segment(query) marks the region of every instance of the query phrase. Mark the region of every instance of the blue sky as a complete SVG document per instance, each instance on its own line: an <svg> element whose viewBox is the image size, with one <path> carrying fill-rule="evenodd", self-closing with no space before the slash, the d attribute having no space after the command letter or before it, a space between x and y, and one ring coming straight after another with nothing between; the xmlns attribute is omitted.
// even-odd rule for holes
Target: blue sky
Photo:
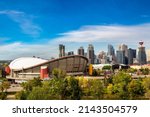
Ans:
<svg viewBox="0 0 150 117"><path fill-rule="evenodd" d="M118 44L125 43L130 47L136 49L138 46L138 41L143 40L147 49L150 49L149 43L150 35L150 1L148 0L1 0L0 3L0 59L14 59L18 57L27 56L38 56L43 58L58 57L58 44L61 43L66 45L66 51L72 50L75 51L81 46L84 46L84 49L87 49L88 44L91 43L93 44L97 55L99 51L103 50L107 51L107 45L111 44L117 49Z"/></svg>

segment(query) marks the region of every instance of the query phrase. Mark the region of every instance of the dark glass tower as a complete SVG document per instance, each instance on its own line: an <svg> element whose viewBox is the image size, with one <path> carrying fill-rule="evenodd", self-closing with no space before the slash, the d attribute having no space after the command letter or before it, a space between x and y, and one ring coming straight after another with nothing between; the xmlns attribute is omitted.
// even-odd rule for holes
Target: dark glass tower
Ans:
<svg viewBox="0 0 150 117"><path fill-rule="evenodd" d="M125 64L125 51L119 50L117 52L117 63L121 64Z"/></svg>
<svg viewBox="0 0 150 117"><path fill-rule="evenodd" d="M82 47L81 46L78 50L78 55L80 55L84 56L84 48Z"/></svg>
<svg viewBox="0 0 150 117"><path fill-rule="evenodd" d="M108 47L108 53L106 54L114 56L115 55L115 51L112 45L109 44Z"/></svg>
<svg viewBox="0 0 150 117"><path fill-rule="evenodd" d="M94 52L94 48L92 44L89 44L87 52L87 57L89 60L89 64L94 64L95 55Z"/></svg>
<svg viewBox="0 0 150 117"><path fill-rule="evenodd" d="M116 62L115 51L113 46L109 44L108 46L107 59L107 63L112 63Z"/></svg>
<svg viewBox="0 0 150 117"><path fill-rule="evenodd" d="M65 56L65 46L61 44L59 46L59 57L61 57Z"/></svg>
<svg viewBox="0 0 150 117"><path fill-rule="evenodd" d="M72 51L68 52L68 56L74 55L74 53L75 52Z"/></svg>
<svg viewBox="0 0 150 117"><path fill-rule="evenodd" d="M128 51L128 64L132 65L133 63L133 59L136 58L136 50L134 49L129 48Z"/></svg>

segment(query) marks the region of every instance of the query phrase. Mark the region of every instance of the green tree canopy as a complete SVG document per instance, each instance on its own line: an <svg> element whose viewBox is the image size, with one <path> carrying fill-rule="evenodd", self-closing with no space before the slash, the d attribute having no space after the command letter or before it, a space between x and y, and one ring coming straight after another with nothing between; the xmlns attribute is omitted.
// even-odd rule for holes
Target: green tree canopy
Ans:
<svg viewBox="0 0 150 117"><path fill-rule="evenodd" d="M103 98L104 90L104 83L99 79L92 79L94 80L89 80L91 81L91 85L89 89L91 93L92 96L96 99L102 99Z"/></svg>
<svg viewBox="0 0 150 117"><path fill-rule="evenodd" d="M142 83L146 91L150 90L150 78L145 78L145 80L144 78Z"/></svg>
<svg viewBox="0 0 150 117"><path fill-rule="evenodd" d="M62 98L63 99L70 99L77 100L81 99L82 91L80 86L79 85L79 81L73 77L72 76L65 79L64 80L64 86L61 92Z"/></svg>
<svg viewBox="0 0 150 117"><path fill-rule="evenodd" d="M111 66L109 65L107 65L103 67L102 70L110 70L111 68Z"/></svg>
<svg viewBox="0 0 150 117"><path fill-rule="evenodd" d="M128 74L122 71L120 71L120 72L113 76L113 93L119 96L120 99L128 99L128 87L127 87L131 80L131 76Z"/></svg>
<svg viewBox="0 0 150 117"><path fill-rule="evenodd" d="M33 87L40 86L42 85L42 83L40 79L41 78L34 78L34 79L24 83L22 83L23 88L27 91L31 91Z"/></svg>
<svg viewBox="0 0 150 117"><path fill-rule="evenodd" d="M7 81L2 81L2 83L0 85L0 91L2 92L6 91L4 92L7 92L7 90L10 86L10 83Z"/></svg>
<svg viewBox="0 0 150 117"><path fill-rule="evenodd" d="M139 97L143 96L145 92L144 88L140 80L133 80L129 83L128 88L128 90L130 98L131 99L137 99Z"/></svg>
<svg viewBox="0 0 150 117"><path fill-rule="evenodd" d="M54 68L52 72L53 78L65 78L66 76L66 72L60 69L56 68L55 69Z"/></svg>

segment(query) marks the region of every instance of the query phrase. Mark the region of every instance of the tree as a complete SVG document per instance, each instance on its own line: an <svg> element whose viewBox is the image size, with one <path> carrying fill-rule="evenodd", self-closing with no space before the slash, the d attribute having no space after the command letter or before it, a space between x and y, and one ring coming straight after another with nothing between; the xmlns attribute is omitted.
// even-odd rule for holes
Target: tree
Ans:
<svg viewBox="0 0 150 117"><path fill-rule="evenodd" d="M52 72L53 78L65 78L66 76L66 72L60 69L56 68L55 69L54 68Z"/></svg>
<svg viewBox="0 0 150 117"><path fill-rule="evenodd" d="M102 99L103 98L104 90L104 86L103 82L99 79L95 79L91 80L91 87L89 89L91 93L91 94L94 98L95 99Z"/></svg>
<svg viewBox="0 0 150 117"><path fill-rule="evenodd" d="M112 84L108 84L107 88L106 89L106 93L105 98L108 99L119 99L117 94L115 94L114 87L114 85Z"/></svg>
<svg viewBox="0 0 150 117"><path fill-rule="evenodd" d="M103 74L103 70L97 69L97 75L100 76Z"/></svg>
<svg viewBox="0 0 150 117"><path fill-rule="evenodd" d="M150 99L150 90L148 90L147 92L146 90L145 97L146 99Z"/></svg>
<svg viewBox="0 0 150 117"><path fill-rule="evenodd" d="M59 99L63 99L63 98L62 94L63 96L62 92L64 92L62 90L66 87L64 83L64 79L60 78L53 78L52 80L45 82L44 81L43 87L48 90L49 90L49 92L50 96L49 96L51 99L55 97L55 98Z"/></svg>
<svg viewBox="0 0 150 117"><path fill-rule="evenodd" d="M90 81L92 80L88 79L81 77L83 78L80 78L78 79L79 85L82 91L82 96L84 96L88 99L88 96L90 96L90 90L89 90L91 86L91 85ZM83 97L83 98L84 98L85 97Z"/></svg>
<svg viewBox="0 0 150 117"><path fill-rule="evenodd" d="M10 86L10 83L7 81L2 81L1 85L0 83L0 88L1 92L5 92L3 91L7 92L7 90Z"/></svg>
<svg viewBox="0 0 150 117"><path fill-rule="evenodd" d="M6 100L7 94L7 90L10 86L10 83L7 81L6 80L2 81L2 83L0 85L0 92L1 90L0 95L0 99L4 100L5 98Z"/></svg>
<svg viewBox="0 0 150 117"><path fill-rule="evenodd" d="M29 94L27 98L29 100L47 100L52 99L51 96L52 96L49 90L48 91L49 87L47 90L45 87L34 87L33 89Z"/></svg>
<svg viewBox="0 0 150 117"><path fill-rule="evenodd" d="M57 89L61 90L59 89L60 88L56 86L58 85L59 86L60 85L56 82L60 79L53 79L49 81L45 81L41 83L41 81L36 79L35 79L31 81L28 81L28 82L24 84L24 88L25 90L20 92L16 94L16 98L18 99L25 100L23 99L34 100L43 100L58 99L58 91Z"/></svg>
<svg viewBox="0 0 150 117"><path fill-rule="evenodd" d="M98 74L97 70L95 69L93 69L92 76L97 76Z"/></svg>
<svg viewBox="0 0 150 117"><path fill-rule="evenodd" d="M137 99L142 96L144 95L145 91L143 86L140 80L133 80L129 83L128 88L128 90L130 98L131 99Z"/></svg>
<svg viewBox="0 0 150 117"><path fill-rule="evenodd" d="M42 82L41 82L40 78L34 78L34 79L27 82L21 84L24 89L25 90L19 91L21 92L17 92L15 96L16 96L16 99L25 100L29 97L28 96L32 91L34 87L39 87L37 86L41 87L42 86Z"/></svg>
<svg viewBox="0 0 150 117"><path fill-rule="evenodd" d="M79 81L73 77L72 76L64 79L64 83L63 87L61 91L61 95L62 99L68 99L77 100L81 99L82 93L81 87L79 85Z"/></svg>
<svg viewBox="0 0 150 117"><path fill-rule="evenodd" d="M7 97L7 93L5 92L1 92L0 94L0 98L1 100L5 100Z"/></svg>
<svg viewBox="0 0 150 117"><path fill-rule="evenodd" d="M145 68L141 68L140 71L141 71L143 75L148 75L150 70L147 68L143 69Z"/></svg>
<svg viewBox="0 0 150 117"><path fill-rule="evenodd" d="M40 100L57 99L80 99L81 97L82 91L81 93L81 88L80 88L78 80L73 77L69 77L65 78L54 78L48 81L44 81L43 84L44 85L32 87L31 90L28 90L28 87L26 92L22 92L21 94L18 94L18 99L23 99L20 97L24 97L23 98L27 96L26 100L27 99L32 100ZM29 95L26 95L27 94Z"/></svg>
<svg viewBox="0 0 150 117"><path fill-rule="evenodd" d="M143 80L142 84L146 91L150 90L150 78L147 78L143 79Z"/></svg>
<svg viewBox="0 0 150 117"><path fill-rule="evenodd" d="M130 67L127 71L130 73L133 73L137 72L137 69L131 68Z"/></svg>
<svg viewBox="0 0 150 117"><path fill-rule="evenodd" d="M111 66L109 65L107 65L103 67L102 70L110 70L111 68Z"/></svg>
<svg viewBox="0 0 150 117"><path fill-rule="evenodd" d="M119 72L113 76L113 84L117 84L123 82L126 84L128 84L131 80L131 75L129 75L129 74L122 71Z"/></svg>
<svg viewBox="0 0 150 117"><path fill-rule="evenodd" d="M40 86L42 85L40 78L34 78L34 79L24 83L22 83L23 88L27 91L31 91L33 87Z"/></svg>
<svg viewBox="0 0 150 117"><path fill-rule="evenodd" d="M147 78L143 79L143 80L142 84L145 90L145 97L146 99L150 99L150 78Z"/></svg>
<svg viewBox="0 0 150 117"><path fill-rule="evenodd" d="M131 80L131 76L128 74L122 71L120 71L120 72L113 76L113 90L114 94L118 95L120 99L128 99L128 87L127 87Z"/></svg>
<svg viewBox="0 0 150 117"><path fill-rule="evenodd" d="M21 91L16 93L15 98L16 96L16 99L22 100L26 100L29 94L29 92L27 91L22 91L24 90Z"/></svg>

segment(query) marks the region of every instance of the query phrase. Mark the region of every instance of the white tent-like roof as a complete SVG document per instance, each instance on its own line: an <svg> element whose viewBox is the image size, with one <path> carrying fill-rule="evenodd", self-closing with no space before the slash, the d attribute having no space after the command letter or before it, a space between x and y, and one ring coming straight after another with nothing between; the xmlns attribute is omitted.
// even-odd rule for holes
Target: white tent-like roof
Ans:
<svg viewBox="0 0 150 117"><path fill-rule="evenodd" d="M31 57L23 57L16 59L11 62L9 66L11 68L9 69L18 70L23 69L37 65L48 61L48 60L43 59L39 58Z"/></svg>
<svg viewBox="0 0 150 117"><path fill-rule="evenodd" d="M93 64L93 68L96 69L101 69L105 66L111 66L111 64Z"/></svg>

